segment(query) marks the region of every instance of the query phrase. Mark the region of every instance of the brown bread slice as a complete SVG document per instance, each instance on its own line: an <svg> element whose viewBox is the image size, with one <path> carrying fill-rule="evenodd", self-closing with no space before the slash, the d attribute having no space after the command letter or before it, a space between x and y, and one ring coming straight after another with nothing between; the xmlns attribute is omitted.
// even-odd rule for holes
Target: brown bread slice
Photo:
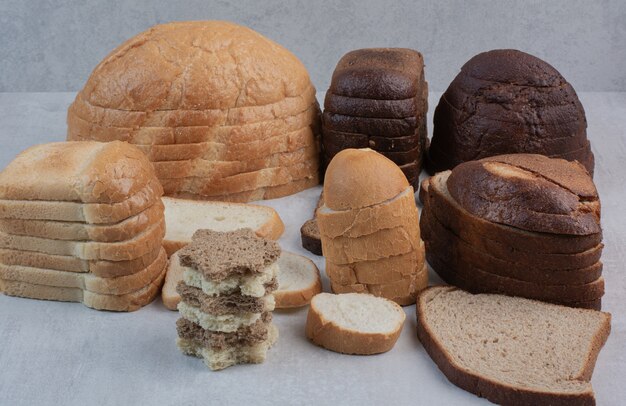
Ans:
<svg viewBox="0 0 626 406"><path fill-rule="evenodd" d="M322 123L324 130L328 129L341 132L349 133L351 132L370 135L374 136L383 134L388 137L403 137L413 135L421 124L423 117L408 117L397 119L373 118L358 117L338 114L325 111L322 116Z"/></svg>
<svg viewBox="0 0 626 406"><path fill-rule="evenodd" d="M316 255L321 256L322 254L322 249L320 233L317 220L314 218L306 221L302 226L300 230L301 236L301 243L303 248Z"/></svg>
<svg viewBox="0 0 626 406"><path fill-rule="evenodd" d="M176 290L182 300L189 305L200 309L203 313L217 316L230 314L251 313L260 313L264 311L266 306L264 297L255 297L243 295L239 293L227 294L223 294L216 296L210 296L204 293L201 289L190 286L181 281L176 285ZM265 285L267 296L277 289L277 284L274 280L272 283Z"/></svg>
<svg viewBox="0 0 626 406"><path fill-rule="evenodd" d="M599 233L582 236L558 235L547 233L530 232L509 226L491 222L473 215L459 205L450 194L446 184L451 171L444 171L429 178L428 197L433 202L429 206L443 224L452 229L458 229L463 228L472 233L496 240L506 245L515 247L519 250L534 253L577 253L591 249L601 243L603 234Z"/></svg>
<svg viewBox="0 0 626 406"><path fill-rule="evenodd" d="M507 156L463 163L453 169L447 181L448 190L453 198L470 213L489 221L530 231L560 234L583 235L600 233L600 202L593 182L583 166L575 162L535 155L519 155Z"/></svg>
<svg viewBox="0 0 626 406"><path fill-rule="evenodd" d="M611 317L609 313L553 305L525 299L489 294L473 295L453 287L436 286L425 290L419 295L416 308L418 337L428 354L450 382L465 390L498 404L519 405L595 405L595 400L590 381L598 355L611 330Z"/></svg>

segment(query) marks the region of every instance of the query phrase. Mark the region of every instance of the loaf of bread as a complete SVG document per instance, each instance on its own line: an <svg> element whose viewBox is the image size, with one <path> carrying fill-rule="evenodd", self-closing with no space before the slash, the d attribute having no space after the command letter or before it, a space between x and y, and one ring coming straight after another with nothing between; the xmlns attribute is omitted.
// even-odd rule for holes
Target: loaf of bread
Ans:
<svg viewBox="0 0 626 406"><path fill-rule="evenodd" d="M372 48L352 51L343 56L337 65L333 74L330 87L326 93L324 105L322 146L324 158L327 164L339 152L348 148L370 148L381 153L401 167L409 182L416 188L419 175L427 132L426 121L428 87L424 77L424 65L422 55L417 51L401 48Z"/></svg>
<svg viewBox="0 0 626 406"><path fill-rule="evenodd" d="M9 295L51 300L76 301L97 309L120 311L132 311L150 303L157 294L165 276L167 258L162 243L165 232L164 206L161 200L162 188L147 157L137 148L122 142L101 143L91 141L42 144L24 151L0 173L0 290Z"/></svg>
<svg viewBox="0 0 626 406"><path fill-rule="evenodd" d="M594 184L585 169L578 163L537 155L517 154L491 157L458 165L454 170L439 173L429 179L425 188L424 208L420 221L422 235L426 244L426 257L433 269L446 281L472 292L491 292L525 297L569 306L599 309L604 291L601 256L603 250L600 222L600 204Z"/></svg>
<svg viewBox="0 0 626 406"><path fill-rule="evenodd" d="M230 201L245 201L280 197L318 184L320 116L314 88L302 63L289 51L248 28L221 21L193 21L158 25L130 39L113 51L97 66L68 110L68 140L126 141L137 145L153 163L166 195L185 198Z"/></svg>
<svg viewBox="0 0 626 406"><path fill-rule="evenodd" d="M540 154L579 162L593 175L594 159L586 133L587 124L584 110L575 91L556 69L539 58L517 50L501 49L478 54L467 62L442 96L434 114L434 125L432 141L427 154L426 167L432 173L453 168L460 163L496 155L521 153Z"/></svg>
<svg viewBox="0 0 626 406"><path fill-rule="evenodd" d="M347 149L338 153L327 168L324 186L324 204L317 209L317 219L320 231L322 250L326 260L326 273L331 281L331 288L336 293L369 293L390 299L401 305L413 304L417 293L428 285L428 275L424 263L424 246L420 240L419 215L415 201L414 192L400 168L387 158L371 149Z"/></svg>
<svg viewBox="0 0 626 406"><path fill-rule="evenodd" d="M453 287L437 286L422 291L417 302L417 335L426 351L445 376L455 385L497 404L518 405L596 405L590 381L598 355L611 330L611 314L602 312L558 306L521 298L514 298L492 294L471 294Z"/></svg>

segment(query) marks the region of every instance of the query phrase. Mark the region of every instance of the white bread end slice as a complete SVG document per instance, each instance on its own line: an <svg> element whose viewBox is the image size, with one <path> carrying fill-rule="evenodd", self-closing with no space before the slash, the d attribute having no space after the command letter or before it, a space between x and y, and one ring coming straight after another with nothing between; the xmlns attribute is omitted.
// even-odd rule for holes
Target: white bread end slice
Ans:
<svg viewBox="0 0 626 406"><path fill-rule="evenodd" d="M306 335L315 344L335 352L350 354L368 355L386 352L393 348L401 332L406 316L402 308L392 301L366 294L353 293L341 294L320 293L312 299L307 318L306 327Z"/></svg>
<svg viewBox="0 0 626 406"><path fill-rule="evenodd" d="M592 310L571 308L522 298L491 294L471 294L452 286L436 286L422 291L417 302L417 334L426 351L448 379L461 388L498 404L533 405L554 405L558 404L591 405L595 402L590 380L598 354L610 332L611 314Z"/></svg>
<svg viewBox="0 0 626 406"><path fill-rule="evenodd" d="M276 300L276 308L291 308L304 306L310 303L313 296L322 292L322 286L320 273L314 262L303 256L288 252L283 251L278 260L278 289L272 293Z"/></svg>
<svg viewBox="0 0 626 406"><path fill-rule="evenodd" d="M169 256L189 243L194 232L199 229L208 229L218 231L231 231L242 228L250 228L261 237L276 240L284 233L284 224L276 211L270 207L249 204L190 200L165 197L162 200L165 206L166 232L163 244Z"/></svg>

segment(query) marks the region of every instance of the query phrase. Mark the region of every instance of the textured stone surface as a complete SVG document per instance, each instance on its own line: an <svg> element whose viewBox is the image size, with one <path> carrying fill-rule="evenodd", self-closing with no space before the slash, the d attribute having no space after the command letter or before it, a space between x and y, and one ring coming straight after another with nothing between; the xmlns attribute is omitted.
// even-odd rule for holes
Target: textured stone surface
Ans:
<svg viewBox="0 0 626 406"><path fill-rule="evenodd" d="M180 354L175 345L177 313L167 310L159 300L134 313L120 314L94 311L78 304L41 301L0 296L0 405L99 405L118 404L179 405L236 404L277 405L298 403L304 405L334 404L363 406L367 404L484 405L489 403L450 384L426 354L415 335L415 306L405 307L407 322L394 349L386 354L369 357L359 357L336 354L310 344L304 335L307 308L274 313L274 320L280 331L280 338L264 364L233 368L213 374L197 359ZM597 362L592 381L599 405L620 405L626 397L626 386L617 384L626 377L626 314L623 307L626 294L626 250L626 217L624 213L624 158L626 154L626 93L579 93L589 121L588 133L597 159L595 178L601 199L605 249L602 258L607 288L602 307L613 314L612 333ZM64 139L66 110L74 94L0 94L0 167L4 167L17 153L31 144ZM316 187L285 198L260 202L276 209L285 223L285 232L279 241L282 249L311 257L322 272L325 291L330 291L322 257L312 256L300 246L300 227L313 211L321 189ZM442 283L431 271L430 284ZM435 103L441 95L432 93L428 102Z"/></svg>
<svg viewBox="0 0 626 406"><path fill-rule="evenodd" d="M404 0L390 2L371 0L318 1L194 0L169 1L163 0L110 1L32 0L2 0L0 4L0 91L75 91L81 88L91 71L104 56L123 41L155 24L176 20L205 19L224 19L249 26L290 49L303 61L318 89L327 89L333 69L341 56L351 49L380 46L398 46L415 48L424 54L426 66L426 77L432 90L443 91L454 77L464 62L477 53L496 48L517 48L546 60L558 69L578 91L626 91L626 71L622 68L626 57L626 3L622 0L562 0L546 1L484 0L470 5L465 0L443 0L435 2Z"/></svg>

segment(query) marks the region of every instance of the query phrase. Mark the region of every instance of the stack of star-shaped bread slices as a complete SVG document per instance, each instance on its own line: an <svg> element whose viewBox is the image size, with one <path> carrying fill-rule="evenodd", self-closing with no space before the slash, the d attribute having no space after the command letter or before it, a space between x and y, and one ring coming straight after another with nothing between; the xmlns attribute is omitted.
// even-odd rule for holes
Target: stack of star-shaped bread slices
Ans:
<svg viewBox="0 0 626 406"><path fill-rule="evenodd" d="M165 229L163 205L161 201L162 189L148 160L142 152L126 143L70 142L38 145L24 151L0 173L0 290L9 295L40 299L82 302L89 307L106 310L131 311L150 303L158 293L165 274L167 259L162 245Z"/></svg>

